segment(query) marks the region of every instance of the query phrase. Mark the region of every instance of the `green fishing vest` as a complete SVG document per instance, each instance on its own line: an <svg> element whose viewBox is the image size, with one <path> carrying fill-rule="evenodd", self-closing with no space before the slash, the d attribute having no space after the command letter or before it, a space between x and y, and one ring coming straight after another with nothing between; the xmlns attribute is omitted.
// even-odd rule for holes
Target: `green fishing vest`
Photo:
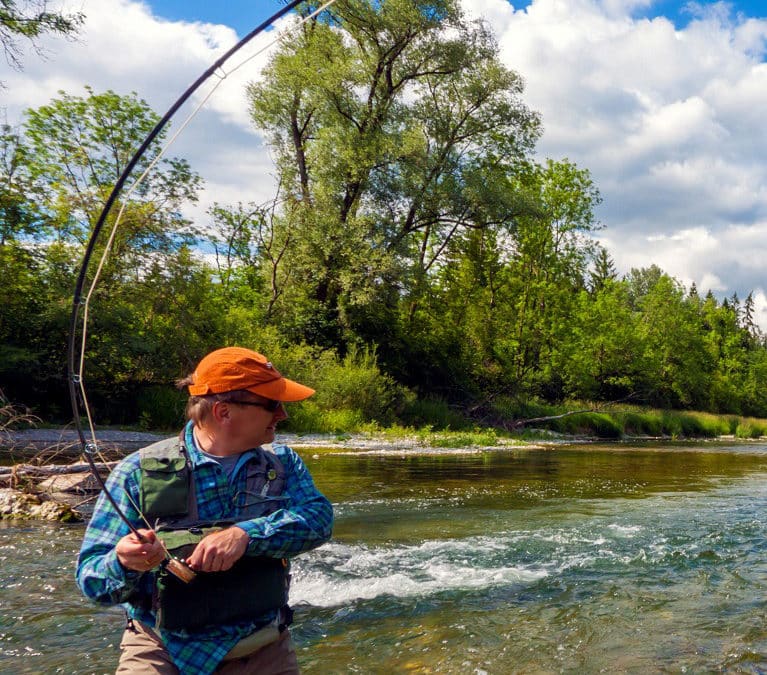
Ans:
<svg viewBox="0 0 767 675"><path fill-rule="evenodd" d="M156 625L159 629L196 631L211 625L230 624L257 618L287 605L290 576L288 560L244 555L231 569L224 572L198 572L193 582L185 583L163 568L157 573L152 606L156 613ZM198 515L192 470L182 439L170 438L140 450L140 500L143 513L173 556L182 559L190 555L197 543L206 535L233 524L229 522L201 522ZM242 520L268 515L281 507L280 497L284 491L285 475L283 465L276 456L259 448L247 462L246 496L256 496L253 504L243 507L246 513Z"/></svg>

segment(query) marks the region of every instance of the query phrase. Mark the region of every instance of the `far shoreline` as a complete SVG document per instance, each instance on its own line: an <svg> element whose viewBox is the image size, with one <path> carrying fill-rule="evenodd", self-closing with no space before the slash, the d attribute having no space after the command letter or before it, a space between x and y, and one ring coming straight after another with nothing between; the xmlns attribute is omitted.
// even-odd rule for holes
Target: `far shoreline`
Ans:
<svg viewBox="0 0 767 675"><path fill-rule="evenodd" d="M753 438L739 438L734 435L722 435L714 437L628 436L621 438L601 438L596 436L557 434L543 430L535 430L539 437L525 439L497 437L492 444L466 442L465 434L459 431L432 432L430 437L421 433L394 435L383 430L380 434L372 433L335 434L331 433L278 433L276 443L287 445L297 450L316 450L326 452L365 454L459 454L511 450L541 450L567 445L606 445L618 447L631 444L672 443L687 445L694 443L716 444L723 443L746 445L767 441L767 437ZM18 430L0 430L0 460L15 460L22 462L34 458L51 462L73 460L82 455L78 433L70 427L43 427ZM107 428L95 430L100 452L112 459L118 459L136 450L173 435L168 433Z"/></svg>

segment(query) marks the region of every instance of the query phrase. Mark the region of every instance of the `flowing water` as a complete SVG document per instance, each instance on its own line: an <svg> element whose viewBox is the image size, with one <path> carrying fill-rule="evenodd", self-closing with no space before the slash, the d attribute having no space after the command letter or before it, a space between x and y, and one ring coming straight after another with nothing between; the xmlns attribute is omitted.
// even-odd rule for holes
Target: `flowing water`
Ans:
<svg viewBox="0 0 767 675"><path fill-rule="evenodd" d="M295 560L292 597L298 619L293 631L304 673L530 673L767 672L767 610L762 596L767 582L765 508L767 504L767 445L706 443L698 445L589 445L492 452L446 452L428 455L397 453L337 454L302 452L318 484L334 503L337 521L331 543ZM0 529L0 673L113 673L123 621L120 610L95 608L78 596L71 575L83 526L10 523Z"/></svg>

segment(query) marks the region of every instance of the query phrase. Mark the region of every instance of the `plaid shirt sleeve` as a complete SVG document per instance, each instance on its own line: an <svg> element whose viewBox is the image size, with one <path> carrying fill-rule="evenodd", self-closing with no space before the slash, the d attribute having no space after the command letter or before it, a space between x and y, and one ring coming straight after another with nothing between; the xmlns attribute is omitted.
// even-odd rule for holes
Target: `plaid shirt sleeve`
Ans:
<svg viewBox="0 0 767 675"><path fill-rule="evenodd" d="M236 525L247 532L250 539L248 555L261 555L278 558L293 556L317 547L329 540L332 532L333 512L331 504L317 489L310 474L301 458L291 449L283 445L274 445L273 450L285 467L286 475L285 495L289 498L288 506L265 517L240 522Z"/></svg>
<svg viewBox="0 0 767 675"><path fill-rule="evenodd" d="M117 542L131 531L118 515L113 506L102 492L99 496L92 518L87 528L77 561L76 580L85 596L101 604L122 603L137 589L144 575L124 568L118 561L115 549ZM107 488L123 512L136 527L146 527L139 517L135 506L138 502L138 474L139 465L138 452L124 460L114 468L106 482Z"/></svg>

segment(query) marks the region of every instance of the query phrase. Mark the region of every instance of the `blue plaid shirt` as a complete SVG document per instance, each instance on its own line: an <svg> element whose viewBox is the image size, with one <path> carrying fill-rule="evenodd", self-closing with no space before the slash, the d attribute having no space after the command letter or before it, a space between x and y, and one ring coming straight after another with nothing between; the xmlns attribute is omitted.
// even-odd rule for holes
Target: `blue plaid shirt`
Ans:
<svg viewBox="0 0 767 675"><path fill-rule="evenodd" d="M239 467L228 481L218 462L202 454L194 442L191 422L185 429L185 443L193 469L200 521L231 520L251 538L246 554L280 558L292 556L319 546L330 538L333 520L332 505L316 488L311 476L300 457L287 446L274 444L273 450L284 466L286 477L285 492L286 506L267 516L238 522L239 509L235 503L235 495L245 489L246 472ZM129 616L151 627L155 627L155 614L149 607L155 580L155 571L143 573L125 569L118 560L115 551L116 543L130 531L105 496L101 493L85 534L78 559L76 577L78 585L87 597L101 605L122 604ZM158 631L173 661L182 673L212 674L226 653L241 639L275 617L273 613L247 622L209 627L204 632ZM107 480L107 488L123 512L138 529L146 527L134 504L139 504L140 460L138 451L127 457L114 468Z"/></svg>

